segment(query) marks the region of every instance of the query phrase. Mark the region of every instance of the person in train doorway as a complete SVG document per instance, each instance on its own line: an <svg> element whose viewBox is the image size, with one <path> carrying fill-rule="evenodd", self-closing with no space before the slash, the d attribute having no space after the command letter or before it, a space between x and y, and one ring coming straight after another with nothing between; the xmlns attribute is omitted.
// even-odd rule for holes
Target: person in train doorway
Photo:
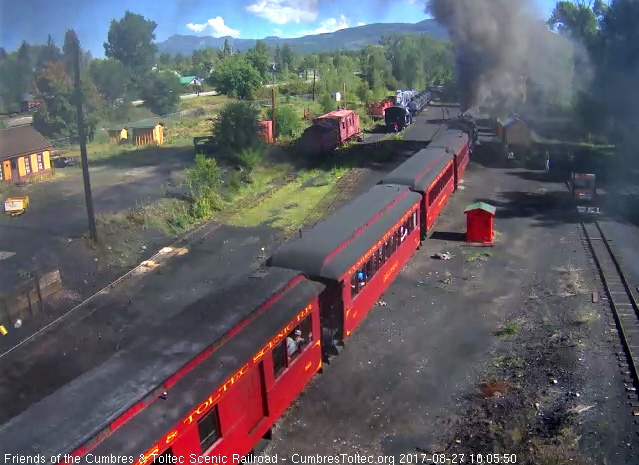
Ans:
<svg viewBox="0 0 639 465"><path fill-rule="evenodd" d="M298 329L293 332L293 338L289 335L287 338L287 353L289 358L293 357L295 353L299 351L301 347L306 341L302 338L302 331Z"/></svg>
<svg viewBox="0 0 639 465"><path fill-rule="evenodd" d="M359 271L358 274L358 280L359 290L361 290L366 284L366 276L364 272L363 271Z"/></svg>
<svg viewBox="0 0 639 465"><path fill-rule="evenodd" d="M545 154L545 163L546 171L550 171L550 156L548 151L546 151Z"/></svg>

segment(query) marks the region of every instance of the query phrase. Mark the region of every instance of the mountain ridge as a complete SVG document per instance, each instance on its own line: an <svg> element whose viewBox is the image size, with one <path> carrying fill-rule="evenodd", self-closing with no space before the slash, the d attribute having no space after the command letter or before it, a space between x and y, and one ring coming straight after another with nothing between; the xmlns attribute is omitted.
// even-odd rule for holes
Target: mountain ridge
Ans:
<svg viewBox="0 0 639 465"><path fill-rule="evenodd" d="M448 34L445 28L432 19L427 19L417 23L376 23L342 29L334 32L305 36L297 38L282 38L275 36L269 36L262 39L269 47L287 44L296 52L313 53L343 49L350 50L358 50L372 43L378 43L381 38L386 35L407 34L427 34L436 39L448 39ZM243 52L254 46L258 39L240 39L227 36L217 38L210 36L202 36L174 34L164 41L157 43L159 53L190 55L195 50L209 47L221 48L227 38L234 50Z"/></svg>

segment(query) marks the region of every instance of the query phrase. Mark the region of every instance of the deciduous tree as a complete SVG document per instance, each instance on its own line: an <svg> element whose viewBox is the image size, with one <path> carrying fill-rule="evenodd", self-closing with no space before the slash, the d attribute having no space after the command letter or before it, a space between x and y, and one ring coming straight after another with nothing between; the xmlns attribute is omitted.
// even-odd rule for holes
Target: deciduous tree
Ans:
<svg viewBox="0 0 639 465"><path fill-rule="evenodd" d="M108 34L108 41L104 43L105 54L107 57L117 59L129 67L136 73L143 73L150 70L154 63L157 47L153 41L155 40L155 30L157 25L154 21L145 19L144 16L126 11L124 17L118 21L112 19Z"/></svg>
<svg viewBox="0 0 639 465"><path fill-rule="evenodd" d="M227 95L240 98L247 98L260 88L262 82L262 78L259 72L243 57L239 55L235 55L225 59L222 63L213 73L210 80L211 84L219 91Z"/></svg>
<svg viewBox="0 0 639 465"><path fill-rule="evenodd" d="M158 115L165 115L176 111L180 100L181 86L179 79L175 74L169 71L161 71L159 72L152 72L148 74L143 86L141 95L145 102L145 106Z"/></svg>

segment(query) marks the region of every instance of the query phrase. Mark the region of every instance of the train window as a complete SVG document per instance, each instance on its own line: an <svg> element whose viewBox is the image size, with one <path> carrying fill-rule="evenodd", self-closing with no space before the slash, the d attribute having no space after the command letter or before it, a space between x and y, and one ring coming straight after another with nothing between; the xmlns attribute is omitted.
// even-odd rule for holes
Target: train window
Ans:
<svg viewBox="0 0 639 465"><path fill-rule="evenodd" d="M218 408L216 404L203 418L198 421L198 429L202 453L203 452L207 451L219 438Z"/></svg>
<svg viewBox="0 0 639 465"><path fill-rule="evenodd" d="M357 272L355 272L351 277L351 297L353 297L357 295L359 291L358 284L358 279Z"/></svg>
<svg viewBox="0 0 639 465"><path fill-rule="evenodd" d="M174 458L173 460L174 455L172 451L172 447L170 447L161 454L159 455L153 460L152 465L166 464L173 463Z"/></svg>
<svg viewBox="0 0 639 465"><path fill-rule="evenodd" d="M285 342L286 346L287 360L287 365L299 355L305 349L312 338L311 325L311 321L310 317L306 317L301 323L288 334Z"/></svg>
<svg viewBox="0 0 639 465"><path fill-rule="evenodd" d="M372 258L365 263L364 268L364 272L367 279L368 280L372 278L374 273L373 271L372 262Z"/></svg>
<svg viewBox="0 0 639 465"><path fill-rule="evenodd" d="M275 346L272 351L273 361L274 373L275 379L279 376L286 367L286 340L285 340Z"/></svg>
<svg viewBox="0 0 639 465"><path fill-rule="evenodd" d="M412 216L413 228L413 229L416 228L418 223L417 218L417 211L414 211Z"/></svg>

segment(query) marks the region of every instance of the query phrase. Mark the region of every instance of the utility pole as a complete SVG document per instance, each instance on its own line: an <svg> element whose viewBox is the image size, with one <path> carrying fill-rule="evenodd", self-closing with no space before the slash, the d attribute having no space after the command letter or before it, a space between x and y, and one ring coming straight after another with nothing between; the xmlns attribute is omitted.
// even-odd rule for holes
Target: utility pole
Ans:
<svg viewBox="0 0 639 465"><path fill-rule="evenodd" d="M343 108L346 109L347 105L346 92L346 83L344 83L343 86L343 100L344 100L343 104Z"/></svg>
<svg viewBox="0 0 639 465"><path fill-rule="evenodd" d="M316 70L314 67L313 74L313 93L312 100L315 101L316 85Z"/></svg>
<svg viewBox="0 0 639 465"><path fill-rule="evenodd" d="M88 164L86 142L86 136L84 122L82 102L82 94L80 72L80 44L76 34L75 39L74 56L75 88L77 120L80 142L80 148L86 205L87 210L90 236L91 240L95 243L98 242L92 197Z"/></svg>
<svg viewBox="0 0 639 465"><path fill-rule="evenodd" d="M276 135L276 106L275 93L275 89L273 86L272 91L272 122L273 138L275 141Z"/></svg>

